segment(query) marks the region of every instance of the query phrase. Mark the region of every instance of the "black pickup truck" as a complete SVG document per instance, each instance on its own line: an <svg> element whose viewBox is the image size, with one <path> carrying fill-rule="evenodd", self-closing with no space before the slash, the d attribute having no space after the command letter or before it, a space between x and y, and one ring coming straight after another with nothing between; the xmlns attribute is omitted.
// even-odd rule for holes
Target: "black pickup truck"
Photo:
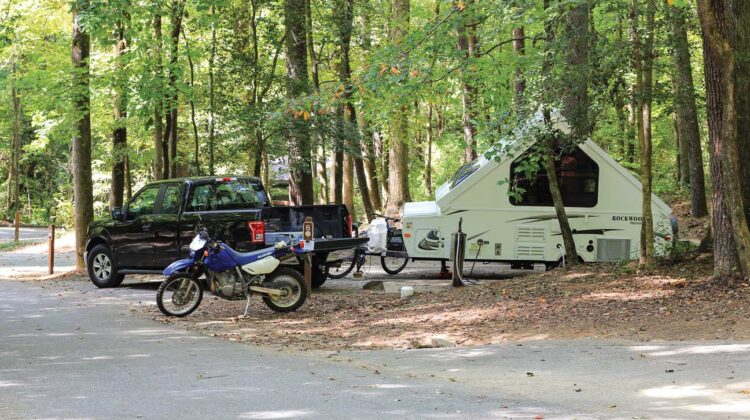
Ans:
<svg viewBox="0 0 750 420"><path fill-rule="evenodd" d="M327 205L280 207L272 206L260 180L254 177L194 177L173 179L151 183L142 188L121 208L111 209L111 218L92 222L89 226L85 257L91 281L98 287L114 287L119 285L126 274L158 274L173 261L188 256L188 246L194 235L197 225L204 226L220 237L234 249L241 252L252 251L301 234L303 222L307 216L312 216L315 228L313 237L340 238L352 236L352 220L345 205ZM319 287L326 279L324 266L327 255L319 253L313 261L312 286Z"/></svg>

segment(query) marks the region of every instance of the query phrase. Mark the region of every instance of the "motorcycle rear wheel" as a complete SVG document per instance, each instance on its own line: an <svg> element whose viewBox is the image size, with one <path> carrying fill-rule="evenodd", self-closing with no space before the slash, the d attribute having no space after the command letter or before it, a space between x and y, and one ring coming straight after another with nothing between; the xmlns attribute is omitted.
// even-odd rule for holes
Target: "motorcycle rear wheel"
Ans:
<svg viewBox="0 0 750 420"><path fill-rule="evenodd" d="M159 310L164 314L168 316L183 317L189 315L198 307L202 300L203 292L199 281L192 275L185 273L177 273L172 275L162 282L158 289L156 299Z"/></svg>
<svg viewBox="0 0 750 420"><path fill-rule="evenodd" d="M262 286L281 290L285 293L281 296L263 296L263 301L268 307L277 312L285 313L295 311L304 304L307 298L307 289L304 282L303 276L297 271L291 268L285 267L280 267L272 273L268 275Z"/></svg>

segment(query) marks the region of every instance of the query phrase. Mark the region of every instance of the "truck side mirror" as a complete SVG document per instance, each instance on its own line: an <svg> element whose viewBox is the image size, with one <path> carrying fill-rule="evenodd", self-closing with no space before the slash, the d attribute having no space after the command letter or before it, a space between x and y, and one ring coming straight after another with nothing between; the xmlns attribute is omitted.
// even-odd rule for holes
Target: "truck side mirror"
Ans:
<svg viewBox="0 0 750 420"><path fill-rule="evenodd" d="M111 210L111 214L113 219L119 221L123 220L123 215L122 210L120 207L116 207L112 209Z"/></svg>

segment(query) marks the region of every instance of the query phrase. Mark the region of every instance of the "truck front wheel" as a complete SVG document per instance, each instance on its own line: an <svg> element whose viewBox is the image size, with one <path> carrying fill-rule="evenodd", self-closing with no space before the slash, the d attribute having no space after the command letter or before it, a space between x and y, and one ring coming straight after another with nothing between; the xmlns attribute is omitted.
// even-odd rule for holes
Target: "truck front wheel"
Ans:
<svg viewBox="0 0 750 420"><path fill-rule="evenodd" d="M118 274L116 266L110 250L105 244L99 244L94 247L88 252L87 259L87 267L89 276L93 284L100 288L107 288L119 286L122 282L124 278L124 274Z"/></svg>

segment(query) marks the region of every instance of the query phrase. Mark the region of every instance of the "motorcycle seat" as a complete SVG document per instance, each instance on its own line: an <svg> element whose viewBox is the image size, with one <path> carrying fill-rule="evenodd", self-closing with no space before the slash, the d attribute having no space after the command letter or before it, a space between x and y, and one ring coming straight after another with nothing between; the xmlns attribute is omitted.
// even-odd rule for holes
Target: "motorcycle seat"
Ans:
<svg viewBox="0 0 750 420"><path fill-rule="evenodd" d="M227 252L238 265L242 266L259 260L268 256L273 255L274 251L274 247L270 247L262 249L255 251L244 253L238 252L227 246L224 247Z"/></svg>

